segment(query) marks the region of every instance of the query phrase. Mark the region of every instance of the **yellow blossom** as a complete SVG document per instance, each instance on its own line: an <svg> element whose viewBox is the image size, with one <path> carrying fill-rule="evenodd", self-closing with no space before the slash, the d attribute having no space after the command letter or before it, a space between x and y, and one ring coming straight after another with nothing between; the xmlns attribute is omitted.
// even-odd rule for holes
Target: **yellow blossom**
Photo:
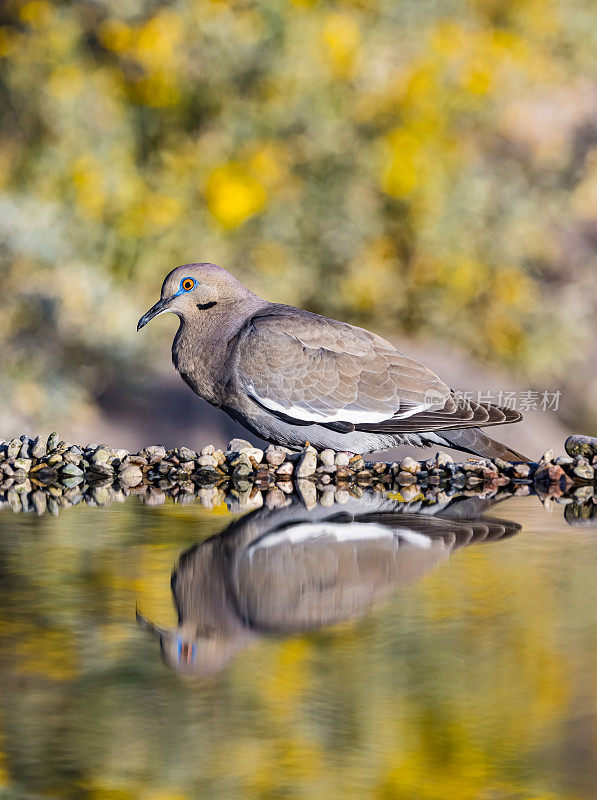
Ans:
<svg viewBox="0 0 597 800"><path fill-rule="evenodd" d="M361 35L359 26L354 18L345 13L330 13L325 19L323 29L322 38L326 51L327 61L332 72L336 76L342 78L348 78L352 77L360 50L361 40Z"/></svg>
<svg viewBox="0 0 597 800"><path fill-rule="evenodd" d="M265 206L267 199L267 193L262 184L242 165L238 163L231 162L214 170L207 179L205 193L208 208L213 215L224 228L233 228L239 226Z"/></svg>

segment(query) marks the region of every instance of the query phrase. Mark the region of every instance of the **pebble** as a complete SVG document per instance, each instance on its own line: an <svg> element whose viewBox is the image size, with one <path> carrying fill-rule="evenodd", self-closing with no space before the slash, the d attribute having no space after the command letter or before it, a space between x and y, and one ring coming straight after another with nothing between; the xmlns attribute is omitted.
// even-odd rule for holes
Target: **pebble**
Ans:
<svg viewBox="0 0 597 800"><path fill-rule="evenodd" d="M399 485L404 486L416 483L417 479L413 473L406 471L402 470L397 476L396 480Z"/></svg>
<svg viewBox="0 0 597 800"><path fill-rule="evenodd" d="M298 480L296 484L297 491L301 499L307 510L311 510L317 506L317 491L315 485L312 481L303 478Z"/></svg>
<svg viewBox="0 0 597 800"><path fill-rule="evenodd" d="M98 447L92 455L90 459L91 463L98 464L102 463L106 463L112 454L110 450L103 447Z"/></svg>
<svg viewBox="0 0 597 800"><path fill-rule="evenodd" d="M300 479L314 475L317 467L317 451L311 446L307 446L303 451L299 459L296 470L296 477Z"/></svg>
<svg viewBox="0 0 597 800"><path fill-rule="evenodd" d="M340 451L335 454L334 462L336 466L347 466L349 465L352 454L346 451Z"/></svg>
<svg viewBox="0 0 597 800"><path fill-rule="evenodd" d="M65 475L74 476L83 476L83 470L79 468L79 467L72 463L66 463L64 467L62 468L61 473Z"/></svg>
<svg viewBox="0 0 597 800"><path fill-rule="evenodd" d="M590 465L586 459L583 459L584 463L581 462L576 464L576 465L573 469L574 474L584 480L591 481L594 479L595 473L594 467Z"/></svg>
<svg viewBox="0 0 597 800"><path fill-rule="evenodd" d="M182 462L187 462L194 461L198 458L198 454L193 450L189 448L185 447L181 447L176 450L177 458ZM211 452L205 453L202 451L210 448L204 448L201 452L202 456L213 456L215 449L212 445L211 448ZM167 454L166 452L162 458L166 458Z"/></svg>
<svg viewBox="0 0 597 800"><path fill-rule="evenodd" d="M320 461L323 466L330 467L335 465L335 452L331 449L327 448L320 452L319 457Z"/></svg>
<svg viewBox="0 0 597 800"><path fill-rule="evenodd" d="M530 474L530 465L526 463L520 463L514 465L513 470L514 476L520 478L528 478Z"/></svg>
<svg viewBox="0 0 597 800"><path fill-rule="evenodd" d="M439 451L436 455L436 463L438 467L445 467L449 465L454 463L453 458L448 454Z"/></svg>
<svg viewBox="0 0 597 800"><path fill-rule="evenodd" d="M401 472L416 474L421 471L421 467L420 463L413 458L408 456L402 460L400 464Z"/></svg>
<svg viewBox="0 0 597 800"><path fill-rule="evenodd" d="M20 439L13 439L8 443L7 450L7 456L10 460L10 458L16 458L20 451L21 447L21 443Z"/></svg>
<svg viewBox="0 0 597 800"><path fill-rule="evenodd" d="M284 448L273 446L275 445L269 445L265 452L265 458L266 462L272 466L276 467L282 465L286 458L286 451Z"/></svg>
<svg viewBox="0 0 597 800"><path fill-rule="evenodd" d="M119 477L120 482L126 486L133 487L138 485L142 481L143 475L139 466L131 465L120 472Z"/></svg>
<svg viewBox="0 0 597 800"><path fill-rule="evenodd" d="M47 440L47 452L53 451L57 445L59 441L59 437L56 432L52 432L49 436Z"/></svg>
<svg viewBox="0 0 597 800"><path fill-rule="evenodd" d="M210 454L200 455L197 461L198 465L203 467L208 466L215 467L219 466L217 460Z"/></svg>

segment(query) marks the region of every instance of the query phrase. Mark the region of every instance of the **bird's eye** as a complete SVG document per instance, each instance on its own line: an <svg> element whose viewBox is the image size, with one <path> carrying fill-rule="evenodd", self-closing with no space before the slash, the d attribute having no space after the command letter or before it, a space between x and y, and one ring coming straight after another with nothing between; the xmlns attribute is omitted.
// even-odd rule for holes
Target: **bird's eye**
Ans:
<svg viewBox="0 0 597 800"><path fill-rule="evenodd" d="M187 277L181 281L181 288L186 292L191 291L195 286L195 281L193 278Z"/></svg>

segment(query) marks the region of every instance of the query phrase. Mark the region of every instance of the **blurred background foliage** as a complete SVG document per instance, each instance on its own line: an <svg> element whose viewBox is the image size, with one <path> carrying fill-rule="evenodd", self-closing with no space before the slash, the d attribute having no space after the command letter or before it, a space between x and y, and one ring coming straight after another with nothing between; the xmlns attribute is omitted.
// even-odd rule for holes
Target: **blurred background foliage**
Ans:
<svg viewBox="0 0 597 800"><path fill-rule="evenodd" d="M164 274L176 264L199 260L218 261L264 296L374 327L394 337L424 337L451 342L487 363L500 364L540 386L557 380L568 388L567 413L592 428L597 422L588 400L597 390L597 371L578 366L595 363L597 284L597 11L593 0L293 0L170 0L5 0L0 7L0 235L2 391L3 421L42 425L48 409L89 420L105 386L134 381L161 358L171 327L157 326L149 336L135 338L135 321L157 297Z"/></svg>

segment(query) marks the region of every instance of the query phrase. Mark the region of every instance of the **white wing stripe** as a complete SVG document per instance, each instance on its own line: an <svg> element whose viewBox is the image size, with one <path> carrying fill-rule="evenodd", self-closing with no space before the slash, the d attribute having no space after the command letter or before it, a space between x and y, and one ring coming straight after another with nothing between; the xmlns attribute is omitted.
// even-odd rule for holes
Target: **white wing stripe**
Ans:
<svg viewBox="0 0 597 800"><path fill-rule="evenodd" d="M387 412L344 410L332 410L328 413L320 412L298 406L285 406L269 398L260 397L251 383L247 388L248 393L260 404L271 411L282 413L288 416L304 422L325 423L340 421L357 424L379 422L391 418L392 414Z"/></svg>

